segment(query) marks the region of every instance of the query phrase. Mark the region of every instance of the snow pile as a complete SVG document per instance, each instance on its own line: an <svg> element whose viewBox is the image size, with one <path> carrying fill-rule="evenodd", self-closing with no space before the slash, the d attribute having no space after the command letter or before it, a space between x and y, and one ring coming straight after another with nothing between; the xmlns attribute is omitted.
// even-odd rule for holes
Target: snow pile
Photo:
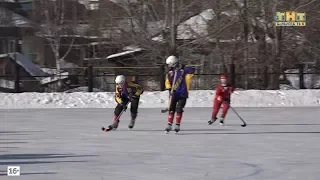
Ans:
<svg viewBox="0 0 320 180"><path fill-rule="evenodd" d="M92 93L78 92L74 93L22 93L18 94L8 93L0 93L0 97L2 101L0 101L0 108L4 109L25 108L114 108L116 104L114 98L114 92L96 92ZM320 106L320 90L263 90L265 91L257 90L250 90L246 91L236 91L233 95L231 104L235 107L281 107L304 106ZM157 91L153 92L146 92L141 96L139 108L163 108L167 107L168 101L168 91L159 92L161 91ZM191 91L186 107L211 107L214 94L214 91L208 90L199 90L197 91Z"/></svg>

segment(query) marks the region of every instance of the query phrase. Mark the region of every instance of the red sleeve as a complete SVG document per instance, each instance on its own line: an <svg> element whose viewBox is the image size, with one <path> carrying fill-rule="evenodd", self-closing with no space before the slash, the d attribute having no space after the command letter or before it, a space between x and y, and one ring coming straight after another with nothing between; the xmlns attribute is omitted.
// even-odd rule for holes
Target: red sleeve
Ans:
<svg viewBox="0 0 320 180"><path fill-rule="evenodd" d="M222 91L221 90L221 86L219 85L216 89L216 97L221 96Z"/></svg>

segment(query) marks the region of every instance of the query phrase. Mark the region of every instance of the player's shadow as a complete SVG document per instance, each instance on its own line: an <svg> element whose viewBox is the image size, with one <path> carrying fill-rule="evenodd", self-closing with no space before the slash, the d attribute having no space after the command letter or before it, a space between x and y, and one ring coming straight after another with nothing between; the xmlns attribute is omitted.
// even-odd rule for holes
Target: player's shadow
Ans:
<svg viewBox="0 0 320 180"><path fill-rule="evenodd" d="M23 136L30 135L30 133L37 133L46 132L44 131L0 131L0 135L4 135L15 136Z"/></svg>
<svg viewBox="0 0 320 180"><path fill-rule="evenodd" d="M0 131L0 134L16 134L27 133L42 132L46 132L44 131Z"/></svg>
<svg viewBox="0 0 320 180"><path fill-rule="evenodd" d="M57 174L57 172L29 172L31 173L26 172L22 172L21 171L20 176L31 175L50 175ZM4 171L0 171L0 176L7 176L7 172Z"/></svg>
<svg viewBox="0 0 320 180"><path fill-rule="evenodd" d="M16 149L20 147L9 146L6 146L4 147L0 147L0 149Z"/></svg>
<svg viewBox="0 0 320 180"><path fill-rule="evenodd" d="M295 124L246 124L249 126L319 126L320 124L311 124L301 123L297 123ZM231 124L229 125L225 125L228 126L238 126L240 125Z"/></svg>
<svg viewBox="0 0 320 180"><path fill-rule="evenodd" d="M209 128L211 129L182 129L181 132L188 131L231 131L234 129L215 129ZM159 130L161 129L153 129L155 130L151 129L152 130L148 129L134 129L130 131L143 132L165 132L165 130L163 129ZM173 130L171 131L174 131L174 127Z"/></svg>
<svg viewBox="0 0 320 180"><path fill-rule="evenodd" d="M4 155L0 155L0 166L3 165L7 166L10 165L17 165L36 164L43 164L62 163L85 162L84 163L89 162L86 160L72 160L76 158L92 157L99 156L97 155L83 155L63 154L6 154ZM63 159L69 159L67 160L61 160Z"/></svg>
<svg viewBox="0 0 320 180"><path fill-rule="evenodd" d="M215 132L202 132L194 133L182 132L178 134L180 135L208 135L212 134L217 135L242 135L259 134L320 134L320 131L309 131L303 132L293 131L289 131L287 132L229 132L223 133L219 132L213 133Z"/></svg>
<svg viewBox="0 0 320 180"><path fill-rule="evenodd" d="M14 144L22 144L27 143L29 142L25 142L13 141L6 141L4 142L0 142L0 144L7 144L5 145Z"/></svg>

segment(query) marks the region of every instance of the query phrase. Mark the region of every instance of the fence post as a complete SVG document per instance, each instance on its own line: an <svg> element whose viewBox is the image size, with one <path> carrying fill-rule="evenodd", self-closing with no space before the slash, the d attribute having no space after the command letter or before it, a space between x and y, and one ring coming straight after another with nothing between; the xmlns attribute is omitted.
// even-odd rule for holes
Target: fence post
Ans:
<svg viewBox="0 0 320 180"><path fill-rule="evenodd" d="M269 73L268 68L268 66L265 66L263 70L264 85L264 88L267 89L268 89L269 83L269 76L268 71Z"/></svg>
<svg viewBox="0 0 320 180"><path fill-rule="evenodd" d="M14 92L16 93L20 93L20 66L16 63L15 62L14 69L15 69L14 74L14 80L15 78L14 85Z"/></svg>
<svg viewBox="0 0 320 180"><path fill-rule="evenodd" d="M88 92L93 92L93 68L90 64L90 66L88 66L87 72L88 86Z"/></svg>
<svg viewBox="0 0 320 180"><path fill-rule="evenodd" d="M160 80L160 90L163 91L165 90L165 66L164 65L160 65L160 70L159 68L160 74L160 78L159 76Z"/></svg>
<svg viewBox="0 0 320 180"><path fill-rule="evenodd" d="M298 64L299 74L299 88L301 89L305 89L304 78L304 64Z"/></svg>
<svg viewBox="0 0 320 180"><path fill-rule="evenodd" d="M235 64L229 64L229 69L230 83L234 85L235 85Z"/></svg>

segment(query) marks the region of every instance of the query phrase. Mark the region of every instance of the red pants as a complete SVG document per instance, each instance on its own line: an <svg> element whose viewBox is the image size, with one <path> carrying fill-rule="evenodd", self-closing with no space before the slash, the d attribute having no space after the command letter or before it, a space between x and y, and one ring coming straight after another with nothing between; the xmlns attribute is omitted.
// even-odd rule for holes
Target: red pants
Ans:
<svg viewBox="0 0 320 180"><path fill-rule="evenodd" d="M229 102L223 101L222 102L217 100L218 99L214 99L214 103L212 115L212 118L217 118L218 113L221 106L222 104L222 111L221 118L225 118L226 115L228 111L229 107Z"/></svg>

